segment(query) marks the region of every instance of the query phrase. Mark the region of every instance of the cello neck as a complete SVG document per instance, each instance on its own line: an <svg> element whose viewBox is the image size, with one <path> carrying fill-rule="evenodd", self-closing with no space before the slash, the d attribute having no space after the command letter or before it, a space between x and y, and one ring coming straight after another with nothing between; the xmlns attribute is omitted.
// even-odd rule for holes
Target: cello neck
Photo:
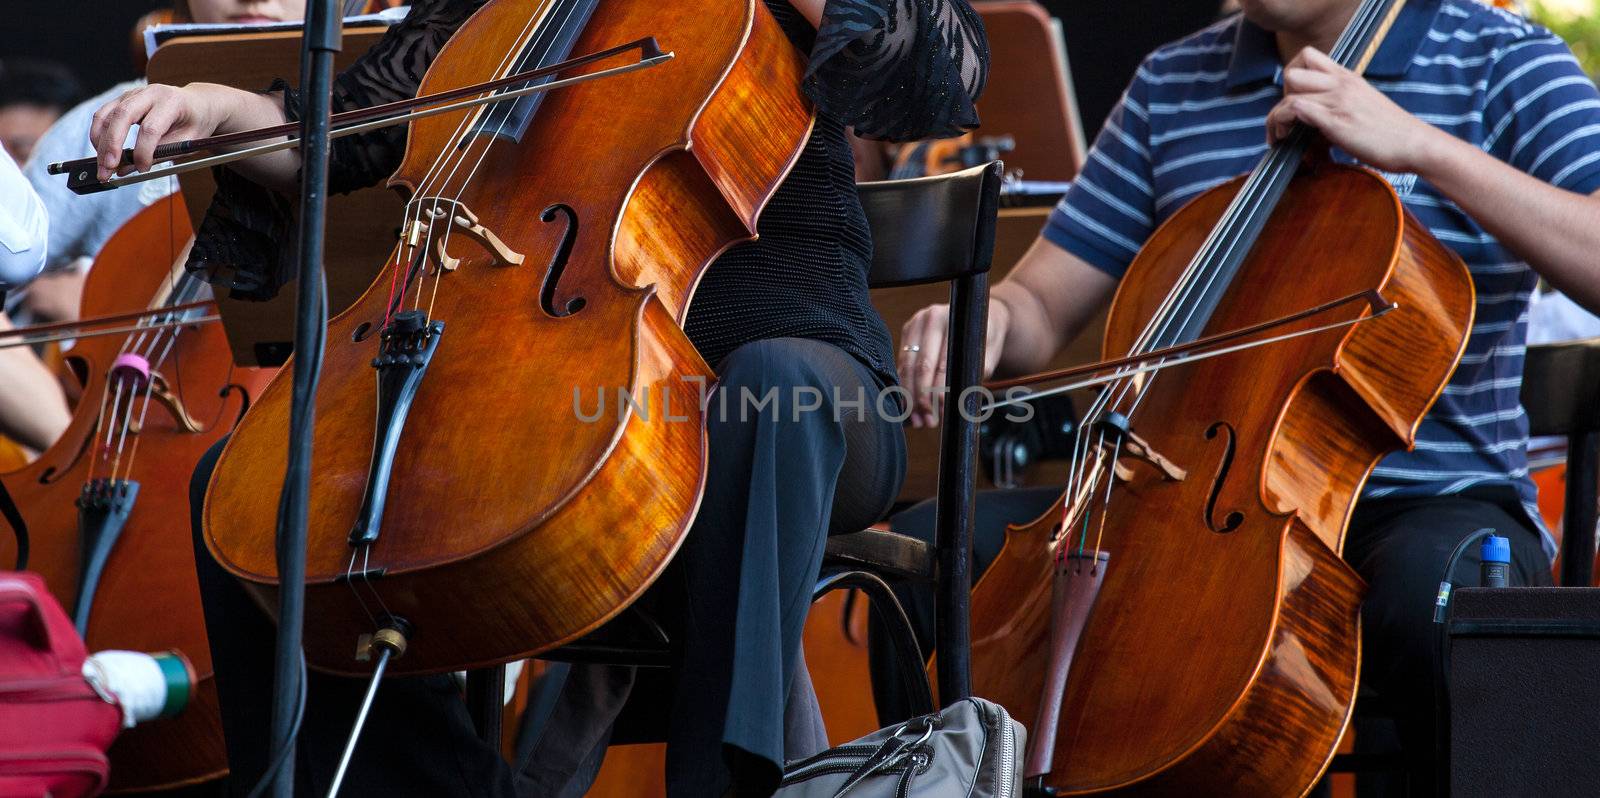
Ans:
<svg viewBox="0 0 1600 798"><path fill-rule="evenodd" d="M1314 130L1299 124L1267 152L1241 187L1221 219L1201 247L1184 276L1136 346L1135 354L1186 343L1199 338L1289 185L1314 139ZM1331 59L1359 74L1370 63L1406 0L1363 0L1330 52Z"/></svg>
<svg viewBox="0 0 1600 798"><path fill-rule="evenodd" d="M1378 50L1404 5L1406 0L1364 0L1342 35L1331 56L1339 63L1359 75L1363 73Z"/></svg>

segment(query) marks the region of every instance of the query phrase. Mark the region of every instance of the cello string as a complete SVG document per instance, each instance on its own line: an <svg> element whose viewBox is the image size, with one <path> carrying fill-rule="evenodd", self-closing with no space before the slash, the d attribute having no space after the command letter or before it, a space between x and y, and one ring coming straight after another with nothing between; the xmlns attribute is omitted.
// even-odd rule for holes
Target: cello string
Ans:
<svg viewBox="0 0 1600 798"><path fill-rule="evenodd" d="M401 244L396 249L390 302L386 307L384 323L388 323L396 307L393 296L405 293L412 275L406 273L406 284L398 279L403 271L409 272L409 265L414 263L419 245L412 242L411 230L421 223L423 207L434 192L434 182L451 160L460 156L457 147L451 146L433 160L406 207ZM462 115L448 140L454 142L462 138L465 132L485 112L481 106L472 112ZM522 48L511 48L503 55L493 74L502 75ZM517 36L517 42L523 42L529 31L544 15L537 10L530 16ZM433 233L431 222L427 230L426 240L420 246L424 253L431 243Z"/></svg>
<svg viewBox="0 0 1600 798"><path fill-rule="evenodd" d="M355 563L357 551L361 549L370 549L369 546L351 547L350 557L345 572L345 581L349 584L354 584L355 574ZM364 614L368 617L373 628L378 628L380 624L361 594L352 587L352 592Z"/></svg>
<svg viewBox="0 0 1600 798"><path fill-rule="evenodd" d="M1335 59L1344 64L1365 48L1364 44L1385 17L1389 3L1384 0L1366 0L1358 9L1356 17L1346 29L1333 51ZM1273 154L1274 160L1270 167L1270 179L1265 182L1269 188L1292 178L1299 165L1299 157L1292 157L1301 142L1293 139L1303 139L1308 135L1303 128L1297 128L1289 140L1294 146L1276 148ZM1260 220L1261 215L1270 215L1275 208L1266 206L1258 200L1250 209L1249 216L1241 223L1248 225ZM1226 249L1219 257L1224 262L1233 257L1238 248L1244 244L1242 235L1230 236ZM1156 375L1152 374L1143 384L1128 413L1135 411L1148 393ZM1189 302L1187 312L1181 324L1187 327L1199 307L1197 303ZM1220 270L1213 270L1203 291L1209 294L1220 275Z"/></svg>
<svg viewBox="0 0 1600 798"><path fill-rule="evenodd" d="M134 397L125 393L126 381L120 373L108 373L101 391L101 397L91 441L100 441L102 430L105 435L103 442L91 449L88 478L92 481L110 459L111 441L116 434L115 423L126 397L130 412ZM140 329L155 323L153 316L138 318L134 325L136 333L125 336L117 351L118 358L138 346L147 331ZM167 296L169 305L173 292L170 285L172 278L170 268L155 296L147 307L160 304L163 291ZM175 226L176 206L169 201L167 208L169 230ZM169 264L176 261L176 253L172 248L172 235L168 235ZM116 462L112 462L108 477L114 481L117 477ZM177 190L175 178L168 178L169 188ZM107 413L108 402L111 409Z"/></svg>
<svg viewBox="0 0 1600 798"><path fill-rule="evenodd" d="M174 375L172 380L167 381L170 390L175 394L179 407L184 408L186 413L189 406L184 390L185 381L182 372L183 357L172 356L171 363ZM202 295L214 298L208 284L198 279L191 279L189 286L193 290L182 292L191 299L197 298ZM167 362L170 353L185 330L193 328L186 325L173 328L167 347L157 360L161 363ZM233 369L233 361L231 355L227 361L227 370L221 390L225 391L230 383ZM223 404L219 402L215 416L205 429L211 429L223 412ZM174 320L181 320L185 317L192 318L198 315L190 311L182 311L177 314L173 314ZM194 420L188 417L184 423Z"/></svg>
<svg viewBox="0 0 1600 798"><path fill-rule="evenodd" d="M177 333L176 329L169 335L164 328L148 339L148 347L143 344L149 331L142 332L138 335L142 342L134 347L142 349L139 353L146 363L146 371L143 387L143 400L139 414L138 431L133 433L134 445L128 452L128 466L126 474L131 475L134 458L147 415L159 368L176 339ZM119 385L128 385L131 389L128 396L119 434L116 457L112 464L111 477L113 482L118 481L125 446L130 430L134 405L138 399L140 385L119 381ZM164 338L167 342L167 346L158 360L152 361L150 357L154 347ZM168 305L180 296L182 289L168 290ZM173 315L169 311L164 318L171 319Z"/></svg>
<svg viewBox="0 0 1600 798"><path fill-rule="evenodd" d="M537 69L552 64L550 48L573 21L578 11L578 3L573 0L552 0L529 39L517 52L518 56L538 53ZM462 195L485 160L495 139L505 133L507 124L511 121L511 114L507 113L497 122L493 133L481 149L465 177L453 193L447 187L440 194L451 193L451 205L458 204ZM460 157L442 182L448 187L468 160L472 160L470 146L461 150ZM486 117L500 110L505 100L482 105L481 117ZM484 138L482 130L470 133L475 142ZM454 225L447 225L445 234L447 242ZM521 68L520 63L509 68ZM505 89L496 93L506 93Z"/></svg>
<svg viewBox="0 0 1600 798"><path fill-rule="evenodd" d="M380 592L376 590L371 580L370 558L372 547L370 544L361 547L363 554L363 567L360 576L363 583L371 595L376 601L380 609L386 617L395 617L383 600Z"/></svg>
<svg viewBox="0 0 1600 798"><path fill-rule="evenodd" d="M114 420L105 427L105 437L101 444L101 450L108 463L112 449L111 443L115 436L114 421L120 411L123 394L120 387L124 379L123 373L117 372L112 375L116 387L112 394L113 401L109 417Z"/></svg>
<svg viewBox="0 0 1600 798"><path fill-rule="evenodd" d="M153 372L151 377L146 380L143 401L139 416L138 431L133 434L133 444L128 453L128 463L124 478L131 477L135 458L142 435L155 383ZM113 481L118 480L117 471L114 467L112 477ZM132 405L130 401L130 411Z"/></svg>
<svg viewBox="0 0 1600 798"><path fill-rule="evenodd" d="M1206 275L1205 291L1211 291L1218 276L1217 262L1229 260L1243 242L1242 230L1259 220L1263 214L1270 214L1273 208L1265 207L1263 192L1269 193L1298 166L1299 160L1295 147L1284 144L1299 144L1294 138L1306 136L1301 127L1296 132L1274 149L1252 175L1247 187L1230 207L1223 224L1216 229L1209 244L1204 266L1211 266L1211 273ZM1365 39L1382 18L1385 0L1365 0L1357 10L1356 17L1343 33L1333 50L1335 57L1342 63L1349 59L1359 40ZM1187 325L1192 319L1196 307L1191 299L1194 283L1185 286L1185 295L1179 304L1188 310L1181 324ZM1171 333L1171 321L1170 317L1158 337ZM1218 253L1217 245L1227 247Z"/></svg>
<svg viewBox="0 0 1600 798"><path fill-rule="evenodd" d="M1229 248L1220 254L1220 261L1225 262L1239 243L1241 225L1251 224L1256 218L1264 191L1270 193L1286 166L1298 166L1298 158L1287 157L1293 148L1278 146L1252 173L1224 214L1222 222L1216 227L1180 277L1177 289L1169 293L1136 340L1134 352L1146 351L1152 340L1170 334L1173 319L1172 310L1181 301L1189 308L1182 324L1187 325L1197 308L1190 299L1205 266L1219 263L1218 243L1226 240ZM1063 508L1064 516L1071 513L1070 498L1078 495L1080 475L1088 470L1083 467L1089 450L1084 432L1107 407L1120 405L1135 380L1109 384L1097 397L1075 436L1073 467L1067 494L1069 506ZM1347 64L1357 50L1365 50L1363 46L1385 14L1388 4L1382 0L1365 0L1333 49L1332 55L1340 64ZM1154 380L1154 374L1142 381L1130 415L1142 402ZM1111 485L1115 481L1114 468L1104 474L1108 480L1106 499L1108 504ZM1215 268L1205 281L1208 292L1219 275Z"/></svg>
<svg viewBox="0 0 1600 798"><path fill-rule="evenodd" d="M1225 211L1221 220L1209 235L1199 251L1181 273L1176 286L1164 297L1163 301L1136 339L1131 352L1149 351L1152 343L1170 329L1172 313L1191 293L1206 265L1213 261L1223 231L1235 228L1244 207L1256 201L1262 184L1263 168L1271 159L1270 154L1250 175L1238 194ZM1097 418L1109 406L1120 403L1126 388L1125 380L1109 384L1099 393L1080 426L1074 460L1086 458L1091 450L1083 433L1086 428L1092 428ZM1075 496L1080 488L1079 475L1086 472L1082 469L1074 469L1069 494Z"/></svg>
<svg viewBox="0 0 1600 798"><path fill-rule="evenodd" d="M1262 192L1270 192L1283 177L1285 172L1298 166L1298 158L1294 154L1295 147L1277 146L1253 173L1207 242L1200 255L1195 258L1185 275L1203 273L1206 266L1212 267L1206 278L1205 291L1210 291L1219 275L1216 266L1218 260L1227 261L1241 243L1241 230L1259 219L1262 212L1270 213L1270 208L1263 209ZM1383 16L1384 0L1367 0L1358 8L1355 18L1341 36L1333 51L1335 57L1342 63L1348 61L1360 40L1366 39ZM1169 298L1182 293L1179 305L1188 309L1182 323L1187 326L1197 308L1191 298L1196 282L1184 279L1181 290L1169 294ZM1168 316L1162 320L1162 330L1156 336L1157 341L1172 331L1172 318ZM1225 242L1227 249L1218 253L1217 242ZM1126 388L1124 384L1115 400L1118 404ZM1149 342L1146 336L1141 336L1141 344ZM1143 384L1147 386L1154 380L1145 380ZM1202 266L1198 271L1192 266Z"/></svg>
<svg viewBox="0 0 1600 798"><path fill-rule="evenodd" d="M1185 279L1180 282L1181 290L1172 292L1167 298L1179 297L1178 303L1193 312L1193 305L1188 300L1196 283L1188 278L1201 273L1219 257L1226 259L1239 244L1240 228L1259 218L1263 191L1269 191L1286 169L1298 166L1298 158L1294 157L1292 148L1280 146L1274 149L1253 172L1202 249L1185 272ZM1341 62L1346 61L1357 40L1364 38L1382 17L1383 0L1367 0L1358 8L1356 17L1334 48L1334 54ZM1158 312L1152 321L1162 321L1162 330L1156 334L1157 339L1171 331L1171 317ZM1208 276L1207 290L1218 275L1213 273ZM1148 344L1150 336L1142 334L1139 345ZM1217 248L1225 242L1229 249L1220 253ZM1151 325L1147 325L1146 333L1151 332Z"/></svg>
<svg viewBox="0 0 1600 798"><path fill-rule="evenodd" d="M464 119L450 141L462 140L466 146L456 145L448 149L441 161L450 163L449 171L434 178L440 186L430 186L428 198L435 213L428 226L425 248L440 253L440 262L435 267L433 278L436 286L443 273L443 258L447 255L450 236L454 226L455 211L461 192L457 191L451 199L447 215L440 216L440 198L450 192L448 187L463 165L471 158L470 151L480 138L473 130L481 121L500 107L502 101L486 103ZM542 46L541 37L549 31L550 25L546 24L563 5L563 0L551 0L531 16L517 38L517 45L507 51L494 75L499 76L515 68L520 57L531 49ZM423 285L429 280L425 265L417 277L417 289L413 309L420 308ZM435 227L442 219L444 227L438 247L434 249ZM502 132L506 120L502 119L496 133ZM503 94L507 90L501 89L489 94Z"/></svg>
<svg viewBox="0 0 1600 798"><path fill-rule="evenodd" d="M407 204L407 215L415 221L420 221L423 201L431 197L434 183L445 167L453 158L459 157L458 148L449 147L433 160L411 199ZM473 111L462 115L448 140L454 142L462 138L463 134L484 111L481 106ZM494 74L498 76L503 74L518 52L518 48L512 48L502 55L502 60L496 65ZM536 10L528 18L517 37L518 42L523 40L542 15Z"/></svg>
<svg viewBox="0 0 1600 798"><path fill-rule="evenodd" d="M102 429L106 437L96 449L96 454L90 470L91 477L97 472L99 465L109 463L110 469L108 476L114 480L117 472L116 461L112 459L112 440L117 437L117 417L123 416L123 432L125 437L126 419L129 414L121 412L125 397L130 411L133 399L131 395L125 395L124 387L127 383L123 373L113 367L105 386L100 415L97 419L95 438L99 438ZM118 356L125 355L134 343L134 336L129 334L118 348ZM110 413L106 414L106 396L110 396L111 404ZM147 322L143 318L136 323L136 328L145 326ZM120 455L120 445L117 450Z"/></svg>
<svg viewBox="0 0 1600 798"><path fill-rule="evenodd" d="M125 470L121 468L123 443L130 431L128 427L134 402L138 401L139 386L123 380L118 381L118 394L127 394L127 412L124 416L116 458L113 462L110 477L113 481L130 478L155 385L160 370L172 352L182 328L155 325L178 321L183 311L176 313L169 311L141 322L141 326L154 326L154 336L149 329L125 340L122 349L125 353L131 348L146 361L149 372L144 385L144 394L138 422L138 430L132 432L134 443L127 453ZM177 284L170 288L165 304L169 307L185 304L196 296L202 287L198 278L186 272L177 278ZM158 355L156 347L162 347Z"/></svg>
<svg viewBox="0 0 1600 798"><path fill-rule="evenodd" d="M115 458L112 463L111 473L114 480L117 473L126 442L127 434L132 417L137 391L131 391L123 410L115 453Z"/></svg>
<svg viewBox="0 0 1600 798"><path fill-rule="evenodd" d="M1078 554L1082 555L1085 549L1089 526L1089 519L1091 507L1089 503L1085 502L1083 508L1083 521L1079 534ZM1100 428L1093 452L1103 452L1105 445L1105 431ZM1102 507L1101 517L1103 522L1106 508ZM1102 476L1097 472L1092 478L1098 480ZM1075 494L1074 503L1076 503L1076 496L1082 494ZM1102 461L1097 458L1096 464ZM1109 491L1109 482L1115 482L1109 479L1108 486ZM1070 507L1067 512L1071 512Z"/></svg>
<svg viewBox="0 0 1600 798"><path fill-rule="evenodd" d="M91 444L99 440L101 432L105 427L107 406L112 394L109 379L102 388L100 405L93 432L90 438ZM91 445L91 460L89 472L90 479L94 478L102 459L101 447Z"/></svg>
<svg viewBox="0 0 1600 798"><path fill-rule="evenodd" d="M1183 287L1179 312L1165 319L1150 343L1156 346L1166 345L1168 338L1176 338L1174 332L1188 326L1198 312L1201 304L1199 300L1217 288L1226 264L1241 243L1244 230L1264 213L1270 213L1271 208L1264 208L1262 193L1269 195L1275 186L1298 166L1298 158L1286 156L1292 149L1276 150L1267 160L1265 169L1259 172L1262 179L1251 193L1248 212L1225 226L1230 228L1226 248L1214 253L1199 274L1201 278ZM1129 378L1110 385L1102 396L1106 401L1097 409L1114 408L1131 419L1152 390L1157 373L1148 373L1143 380ZM1123 409L1131 391L1133 395L1131 405ZM1156 365L1168 362L1171 358L1162 358Z"/></svg>
<svg viewBox="0 0 1600 798"><path fill-rule="evenodd" d="M1121 451L1121 447L1117 447L1112 450L1110 466L1106 469L1105 476L1106 485L1104 498L1101 506L1100 519L1094 550L1098 553L1101 549L1103 542L1106 521L1113 487L1116 482L1115 474ZM1079 553L1081 557L1085 553L1081 543Z"/></svg>
<svg viewBox="0 0 1600 798"><path fill-rule="evenodd" d="M551 48L579 16L580 5L578 0L554 0L553 8L547 16L548 22L540 27L534 34L535 42L529 46L544 50L539 55L538 67L544 67L552 63L553 53ZM487 158L496 140L505 132L507 124L511 121L512 114L506 113L501 117L492 136L488 137L471 168L452 197L452 203L459 207L460 200ZM431 318L444 270L440 268L434 272L433 287L433 297L430 301L427 317ZM447 251L455 224L447 224L441 249ZM501 101L484 107L499 110ZM447 180L453 179L455 171L451 175ZM476 138L483 138L480 133Z"/></svg>
<svg viewBox="0 0 1600 798"><path fill-rule="evenodd" d="M1222 221L1207 238L1198 254L1193 258L1180 275L1177 286L1164 297L1163 302L1136 339L1131 353L1147 351L1151 342L1170 327L1172 310L1191 293L1200 273L1214 252L1219 230L1232 226L1241 206L1257 193L1260 171L1258 167L1225 212ZM1095 430L1096 423L1108 406L1120 403L1128 381L1121 380L1109 384L1098 394L1079 426L1074 442L1074 455L1067 493L1067 505L1063 509L1064 518L1070 516L1072 504L1082 492L1084 479L1091 479L1088 461L1091 452L1098 452L1104 445L1103 430L1093 446L1089 445L1089 434ZM1079 549L1082 554L1087 535L1087 526L1080 535ZM1102 478L1104 472L1094 472L1092 479Z"/></svg>
<svg viewBox="0 0 1600 798"><path fill-rule="evenodd" d="M432 251L438 255L439 262L435 265L435 282L442 276L444 260L447 255L450 234L454 226L455 212L454 198L446 213L439 200L449 190L430 187L427 197L431 211L423 248L424 252ZM450 148L440 160L440 172L433 180L446 187L470 156L468 152L477 139L472 130L494 108L499 108L499 101L480 106L473 114L464 117L450 140L463 142ZM515 68L517 58L530 47L529 30L536 40L556 3L552 0L529 18L517 39L518 46L507 50L495 74L500 75ZM429 281L425 254L417 263L421 268L414 266L403 287L409 287L409 281L416 280L416 294L412 304L413 309L419 308L424 285ZM435 226L441 221L445 222L443 233L436 231ZM446 163L450 164L447 174L442 165ZM435 236L440 236L439 243L435 245ZM506 91L496 90L488 96Z"/></svg>

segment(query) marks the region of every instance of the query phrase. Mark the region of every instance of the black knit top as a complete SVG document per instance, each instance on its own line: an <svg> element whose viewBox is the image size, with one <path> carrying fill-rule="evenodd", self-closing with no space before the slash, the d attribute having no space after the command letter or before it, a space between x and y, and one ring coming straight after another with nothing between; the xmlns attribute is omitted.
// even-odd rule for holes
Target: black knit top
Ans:
<svg viewBox="0 0 1600 798"><path fill-rule="evenodd" d="M888 386L896 381L889 334L870 303L865 280L873 246L854 186L854 169L846 128L868 137L900 141L955 135L978 125L973 102L985 80L988 52L980 21L964 0L828 0L820 29L816 30L785 0L765 1L795 46L811 54L804 88L819 110L814 132L797 162L760 217L758 240L733 247L712 264L695 292L686 325L689 338L713 367L739 345L768 338L801 337L832 343L862 361ZM289 201L226 170L218 170L218 192L202 223L188 266L230 286L235 297L269 299L294 273L294 228ZM453 32L484 0L415 0L408 15L334 82L334 111L369 106L413 96L430 62ZM379 183L397 168L404 149L405 127L399 126L335 140L330 161L330 189L345 192ZM299 97L279 81L289 119L298 119Z"/></svg>

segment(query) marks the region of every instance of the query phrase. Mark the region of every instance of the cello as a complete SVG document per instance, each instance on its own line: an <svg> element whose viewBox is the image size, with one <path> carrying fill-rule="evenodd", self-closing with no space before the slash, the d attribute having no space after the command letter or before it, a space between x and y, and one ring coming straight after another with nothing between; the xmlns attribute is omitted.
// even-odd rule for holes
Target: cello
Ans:
<svg viewBox="0 0 1600 798"><path fill-rule="evenodd" d="M973 588L972 688L1031 723L1025 777L1056 795L1121 794L1299 795L1307 791L1328 764L1350 718L1358 678L1360 578L1339 557L1348 518L1369 472L1384 454L1412 443L1417 425L1440 394L1465 346L1476 306L1471 278L1462 261L1409 215L1384 177L1364 167L1334 163L1312 131L1302 127L1272 147L1252 172L1202 193L1161 224L1130 265L1113 301L1102 348L1107 358L1135 356L1310 308L1322 310L1293 324L1294 338L1206 359L1169 360L1158 372L1126 375L1110 384L1084 416L1066 492L1045 516L1008 531L1003 551ZM1378 47L1403 0L1363 0L1330 55L1359 74ZM1336 300L1368 296L1365 306Z"/></svg>
<svg viewBox="0 0 1600 798"><path fill-rule="evenodd" d="M665 567L698 508L706 452L698 389L713 377L681 329L698 276L725 248L754 236L756 217L801 151L813 119L800 90L803 61L760 1L645 4L615 0L492 0L465 23L432 63L420 91L430 94L652 36L677 53L663 66L544 95L541 102L509 102L412 121L404 159L389 183L411 195L388 276L328 323L324 377L315 401L304 642L308 664L327 671L366 674L357 646L400 619L415 632L393 672L426 673L488 665L543 652L594 629L637 597ZM203 527L211 552L269 611L275 607L274 487L285 470L292 362L253 405L219 459L206 499ZM649 405L584 423L572 410L575 386L647 396Z"/></svg>
<svg viewBox="0 0 1600 798"><path fill-rule="evenodd" d="M82 398L64 435L29 466L0 476L21 512L29 542L29 568L38 572L67 607L90 649L179 650L192 662L199 685L190 707L181 716L145 723L121 735L110 751L113 791L169 788L221 777L227 767L190 536L183 521L189 515L189 480L194 462L230 428L271 373L260 369L235 369L222 327L205 323L197 303L208 287L175 264L172 272L152 267L154 259L172 263L190 240L189 220L180 194L173 194L150 205L120 228L98 254L84 290L81 315L87 320L125 310L130 293L151 298L131 333L79 337L65 359L82 384ZM0 544L0 559L9 564L16 555L8 538Z"/></svg>

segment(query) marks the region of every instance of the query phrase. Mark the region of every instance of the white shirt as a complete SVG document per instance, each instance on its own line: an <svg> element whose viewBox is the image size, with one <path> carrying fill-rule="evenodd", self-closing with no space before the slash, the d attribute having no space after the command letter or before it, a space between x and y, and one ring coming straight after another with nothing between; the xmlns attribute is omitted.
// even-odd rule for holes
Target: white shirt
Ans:
<svg viewBox="0 0 1600 798"><path fill-rule="evenodd" d="M1565 341L1600 336L1600 318L1589 312L1562 293L1549 290L1537 294L1530 305L1528 343L1532 344Z"/></svg>
<svg viewBox="0 0 1600 798"><path fill-rule="evenodd" d="M0 291L26 284L42 270L47 258L49 235L48 215L44 205L9 154L0 151Z"/></svg>

